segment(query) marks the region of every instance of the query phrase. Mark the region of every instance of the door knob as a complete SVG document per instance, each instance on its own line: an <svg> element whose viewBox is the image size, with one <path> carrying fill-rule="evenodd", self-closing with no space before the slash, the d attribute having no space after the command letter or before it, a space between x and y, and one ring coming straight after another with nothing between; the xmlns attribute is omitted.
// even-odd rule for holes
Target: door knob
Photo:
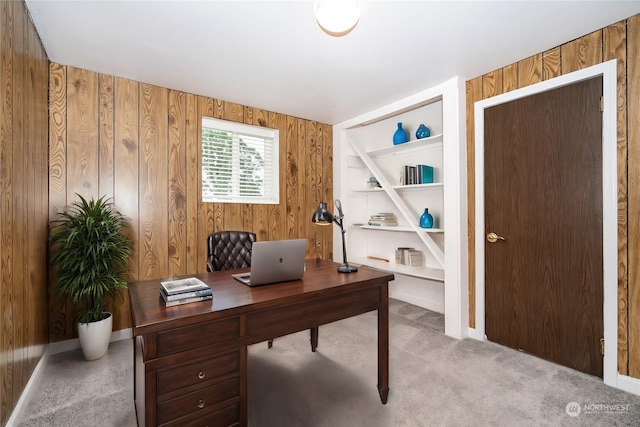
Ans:
<svg viewBox="0 0 640 427"><path fill-rule="evenodd" d="M494 243L498 241L499 240L503 240L504 242L505 238L501 236L500 236L493 232L491 232L487 234L487 239L490 243Z"/></svg>

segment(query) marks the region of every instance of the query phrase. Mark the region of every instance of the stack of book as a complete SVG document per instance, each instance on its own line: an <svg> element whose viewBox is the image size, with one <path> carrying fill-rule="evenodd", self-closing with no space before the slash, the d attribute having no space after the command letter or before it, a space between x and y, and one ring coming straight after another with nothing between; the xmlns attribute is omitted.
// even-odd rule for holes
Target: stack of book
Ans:
<svg viewBox="0 0 640 427"><path fill-rule="evenodd" d="M368 225L373 226L397 226L397 219L393 213L379 213L370 216L368 223Z"/></svg>
<svg viewBox="0 0 640 427"><path fill-rule="evenodd" d="M413 166L414 165L407 165L403 166L401 184L405 185L426 184L434 182L434 172L433 167L421 164Z"/></svg>
<svg viewBox="0 0 640 427"><path fill-rule="evenodd" d="M212 299L212 291L210 287L200 280L194 277L179 279L161 282L160 294L166 306L172 306L189 303L210 300Z"/></svg>
<svg viewBox="0 0 640 427"><path fill-rule="evenodd" d="M396 249L396 263L398 264L412 266L423 266L423 259L422 252L408 247L400 247Z"/></svg>

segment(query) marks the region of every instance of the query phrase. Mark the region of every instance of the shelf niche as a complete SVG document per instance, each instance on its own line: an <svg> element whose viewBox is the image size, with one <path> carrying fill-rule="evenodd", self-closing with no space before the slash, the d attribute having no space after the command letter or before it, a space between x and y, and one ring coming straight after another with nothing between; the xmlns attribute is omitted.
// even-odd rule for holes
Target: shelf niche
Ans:
<svg viewBox="0 0 640 427"><path fill-rule="evenodd" d="M350 224L347 235L347 248L350 262L392 272L397 279L390 284L390 296L445 314L445 334L459 339L468 335L468 286L466 181L464 84L455 77L441 85L334 126L334 192L342 202L346 219ZM433 183L404 185L402 177L404 165L427 165L433 167ZM395 263L395 250L399 247L410 247L423 252L422 266L409 266ZM393 212L397 220L398 226L368 225L368 219L373 215L385 212ZM403 144L393 145L393 134L401 121L411 140ZM419 217L427 207L434 218L434 229L419 228ZM431 137L415 140L415 132L420 124L425 124L431 130ZM334 254L341 256L340 236L334 234ZM379 186L369 181L372 176Z"/></svg>

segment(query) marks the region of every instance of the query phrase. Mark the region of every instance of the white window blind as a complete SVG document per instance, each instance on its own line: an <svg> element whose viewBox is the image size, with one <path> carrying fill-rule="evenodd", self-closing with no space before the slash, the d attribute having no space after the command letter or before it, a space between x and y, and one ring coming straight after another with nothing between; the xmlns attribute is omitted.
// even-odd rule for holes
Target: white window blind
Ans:
<svg viewBox="0 0 640 427"><path fill-rule="evenodd" d="M203 117L202 122L202 201L207 202L222 202L272 204L279 204L279 130Z"/></svg>

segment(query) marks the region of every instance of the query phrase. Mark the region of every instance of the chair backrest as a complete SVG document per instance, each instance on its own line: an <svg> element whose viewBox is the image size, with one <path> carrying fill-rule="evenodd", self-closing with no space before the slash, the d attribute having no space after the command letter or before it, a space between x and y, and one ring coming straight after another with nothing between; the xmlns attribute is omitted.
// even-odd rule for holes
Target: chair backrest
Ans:
<svg viewBox="0 0 640 427"><path fill-rule="evenodd" d="M208 236L208 248L207 271L217 271L242 268L251 266L251 253L252 245L256 240L256 234L251 232L241 231L218 231Z"/></svg>

